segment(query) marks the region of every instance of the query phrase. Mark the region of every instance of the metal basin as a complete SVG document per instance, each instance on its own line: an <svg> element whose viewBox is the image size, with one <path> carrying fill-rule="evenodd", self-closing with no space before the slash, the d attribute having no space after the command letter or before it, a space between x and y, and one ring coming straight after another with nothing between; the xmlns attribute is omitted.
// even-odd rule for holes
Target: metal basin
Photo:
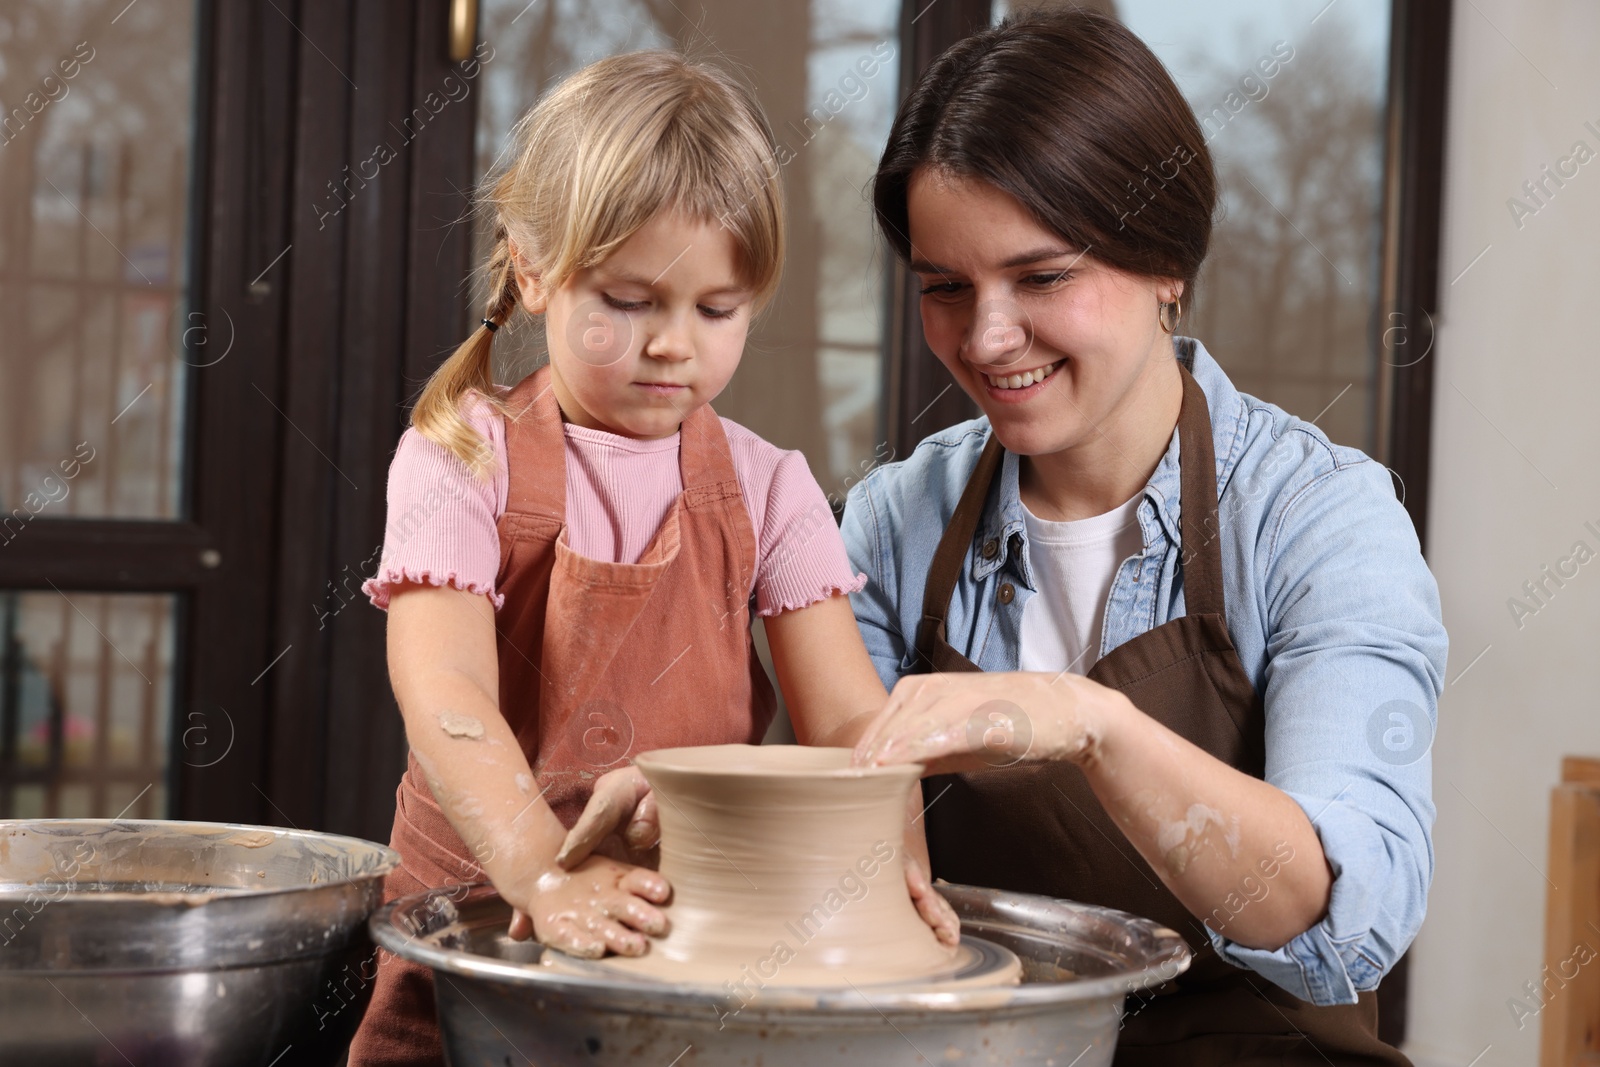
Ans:
<svg viewBox="0 0 1600 1067"><path fill-rule="evenodd" d="M488 886L457 886L404 897L382 907L370 922L374 939L385 949L433 968L441 1028L448 1059L453 1065L503 1064L708 1067L858 1064L875 1067L935 1063L1072 1067L1104 1067L1111 1063L1126 993L1160 985L1188 969L1191 954L1179 935L1157 923L1114 910L1035 896L960 886L939 887L962 918L963 931L1013 950L1024 961L1023 985L973 990L904 985L827 990L768 987L744 1007L725 990L704 986L576 977L537 965L542 948L504 936L511 910Z"/></svg>
<svg viewBox="0 0 1600 1067"><path fill-rule="evenodd" d="M270 1065L338 1063L370 997L376 959L366 921L382 901L382 877L399 863L391 849L358 839L268 827L193 822L84 820L0 821L0 1063L11 1064Z"/></svg>

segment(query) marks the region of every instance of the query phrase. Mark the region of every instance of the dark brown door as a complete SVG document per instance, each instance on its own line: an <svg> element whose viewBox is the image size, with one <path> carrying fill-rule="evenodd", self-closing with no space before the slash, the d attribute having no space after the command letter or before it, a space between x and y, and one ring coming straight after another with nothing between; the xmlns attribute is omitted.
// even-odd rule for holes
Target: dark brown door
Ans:
<svg viewBox="0 0 1600 1067"><path fill-rule="evenodd" d="M460 224L471 167L471 79L446 56L444 0L381 3L269 0L197 5L181 0L63 4L34 0L0 10L7 36L0 86L0 375L0 816L167 816L315 826L385 839L405 743L384 672L382 615L356 603L358 576L382 539L384 478L408 397L461 330L468 226Z"/></svg>

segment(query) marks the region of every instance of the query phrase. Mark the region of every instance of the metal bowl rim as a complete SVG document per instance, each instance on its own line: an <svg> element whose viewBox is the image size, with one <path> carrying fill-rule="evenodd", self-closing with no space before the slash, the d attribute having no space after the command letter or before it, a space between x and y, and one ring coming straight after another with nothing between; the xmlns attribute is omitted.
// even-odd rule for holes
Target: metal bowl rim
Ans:
<svg viewBox="0 0 1600 1067"><path fill-rule="evenodd" d="M1155 921L1111 908L1043 897L1033 899L1074 908L1086 907L1123 920L1155 942L1148 962L1136 970L1102 977L955 992L940 986L901 986L869 996L873 989L841 991L775 986L762 987L759 1003L750 1005L752 1013L797 1009L845 1014L875 1014L884 1010L911 1012L992 1012L1103 998L1163 984L1189 969L1193 954L1180 935ZM410 894L384 903L368 921L369 933L379 946L396 955L446 973L581 996L601 993L614 1010L649 1010L642 1006L629 1006L628 1001L652 1003L664 1011L673 1007L699 1007L728 1000L710 988L690 989L680 983L646 982L620 978L604 980L552 973L532 964L512 963L428 944L398 928L392 919L396 911L417 905L434 895L456 891L461 886L446 886ZM971 922L980 937L984 926L1001 926L978 919ZM1031 896L996 890L982 890L1013 898ZM488 887L485 882L467 888Z"/></svg>
<svg viewBox="0 0 1600 1067"><path fill-rule="evenodd" d="M400 865L400 857L392 848L366 839L317 831L261 825L183 820L71 819L0 819L0 835L13 828L45 825L56 827L83 827L91 829L128 829L131 833L147 827L162 831L269 832L278 837L309 841L356 844L377 854L379 861L373 870L357 878L299 885L260 888L224 886L204 887L223 891L204 903L176 905L186 907L197 907L218 901L252 899L358 885L371 879L385 877ZM141 892L72 892L51 903L78 906L115 901L122 905L138 904ZM22 901L40 889L71 883L58 880L39 879L26 890L10 890L0 881L0 902ZM160 907L175 906L164 902L148 901L149 906Z"/></svg>

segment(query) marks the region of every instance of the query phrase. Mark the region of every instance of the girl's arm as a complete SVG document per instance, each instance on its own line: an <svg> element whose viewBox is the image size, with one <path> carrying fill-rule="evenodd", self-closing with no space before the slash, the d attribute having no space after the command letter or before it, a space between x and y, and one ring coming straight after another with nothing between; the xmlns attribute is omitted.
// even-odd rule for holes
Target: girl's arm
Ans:
<svg viewBox="0 0 1600 1067"><path fill-rule="evenodd" d="M858 630L848 596L840 594L796 610L780 612L763 620L779 682L798 742L812 746L852 747L883 708L888 695L868 656Z"/></svg>
<svg viewBox="0 0 1600 1067"><path fill-rule="evenodd" d="M567 873L553 861L566 830L542 798L526 757L498 706L498 669L493 608L484 596L448 587L409 583L395 587L390 600L387 637L390 677L403 715L408 741L443 812L502 896L521 913L512 926L512 937L538 933L540 940L576 955L599 956L607 949L623 954L640 955L647 945L640 933L665 933L666 918L653 904L665 901L669 890L660 874L594 856Z"/></svg>

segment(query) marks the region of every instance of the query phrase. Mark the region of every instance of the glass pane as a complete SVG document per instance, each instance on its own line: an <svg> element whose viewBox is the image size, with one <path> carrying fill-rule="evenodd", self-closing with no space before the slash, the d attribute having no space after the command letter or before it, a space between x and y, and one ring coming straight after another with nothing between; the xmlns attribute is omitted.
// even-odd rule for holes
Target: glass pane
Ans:
<svg viewBox="0 0 1600 1067"><path fill-rule="evenodd" d="M121 6L86 0L0 6L0 266L0 503L0 512L19 523L42 517L177 518L184 363L179 356L187 272L187 188L192 125L194 6L172 1ZM190 364L206 362L199 348L191 344Z"/></svg>
<svg viewBox="0 0 1600 1067"><path fill-rule="evenodd" d="M175 596L43 592L0 594L0 818L73 817L167 818L168 741L171 721ZM197 764L204 760L203 750L188 744Z"/></svg>
<svg viewBox="0 0 1600 1067"><path fill-rule="evenodd" d="M1199 118L1221 182L1221 213L1198 285L1198 306L1186 305L1183 332L1200 338L1240 389L1316 423L1335 441L1376 453L1378 436L1378 357L1372 328L1379 302L1384 117L1391 8L1390 0L1219 0L1201 5L1185 0L1108 0L1092 5L1120 17L1167 65ZM1007 9L1037 5L996 2L996 19Z"/></svg>
<svg viewBox="0 0 1600 1067"><path fill-rule="evenodd" d="M488 0L483 6L481 35L496 51L482 71L477 138L478 174L489 173L512 124L550 82L594 59L619 51L678 45L734 70L753 83L789 161L782 169L790 213L790 250L778 298L751 335L740 369L714 407L781 447L802 449L823 488L841 499L850 479L878 453L885 261L875 245L869 201L863 189L873 171L897 104L899 0L742 0L665 4L644 0L552 0L530 7L525 0ZM503 384L521 379L542 357L542 333L523 320L520 329L503 331L496 342L496 373Z"/></svg>

